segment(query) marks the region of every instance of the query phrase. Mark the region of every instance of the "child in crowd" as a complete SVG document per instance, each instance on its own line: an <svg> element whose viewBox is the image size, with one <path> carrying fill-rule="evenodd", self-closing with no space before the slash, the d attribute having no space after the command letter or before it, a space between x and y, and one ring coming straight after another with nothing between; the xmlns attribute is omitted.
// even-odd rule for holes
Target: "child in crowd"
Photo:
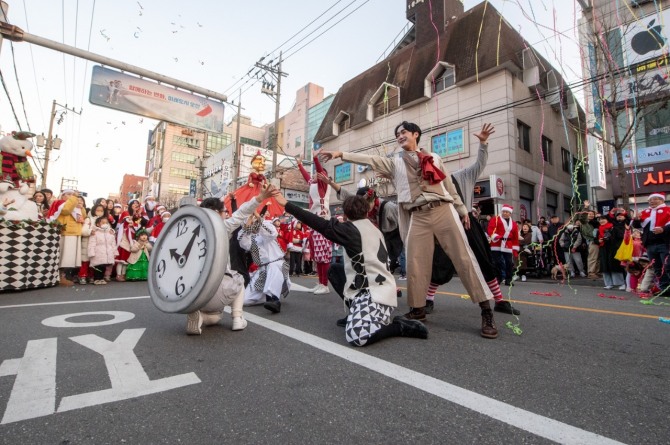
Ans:
<svg viewBox="0 0 670 445"><path fill-rule="evenodd" d="M296 221L293 228L288 236L288 249L290 253L290 265L289 276L299 276L303 273L302 268L303 246L307 237L300 221Z"/></svg>
<svg viewBox="0 0 670 445"><path fill-rule="evenodd" d="M152 228L151 234L149 238L149 242L153 245L156 241L161 232L171 216L171 213L166 210L161 213L161 220Z"/></svg>
<svg viewBox="0 0 670 445"><path fill-rule="evenodd" d="M109 275L117 254L116 241L116 237L114 231L111 227L109 221L106 217L102 216L95 219L95 228L90 235L88 245L88 253L91 269L93 269L94 280L92 284L99 285L105 285L109 280Z"/></svg>
<svg viewBox="0 0 670 445"><path fill-rule="evenodd" d="M152 246L148 241L149 236L147 230L141 229L136 232L135 237L136 238L131 247L131 253L127 261L128 263L126 275L126 280L131 281L147 281L149 262L149 257Z"/></svg>
<svg viewBox="0 0 670 445"><path fill-rule="evenodd" d="M89 267L89 261L88 250L89 238L92 233L94 225L94 219L90 214L85 217L82 225L81 238L81 267L79 268L78 279L80 285L86 285L88 282L93 283L94 279L93 276L93 272ZM83 205L83 198L80 197L81 202L77 205Z"/></svg>

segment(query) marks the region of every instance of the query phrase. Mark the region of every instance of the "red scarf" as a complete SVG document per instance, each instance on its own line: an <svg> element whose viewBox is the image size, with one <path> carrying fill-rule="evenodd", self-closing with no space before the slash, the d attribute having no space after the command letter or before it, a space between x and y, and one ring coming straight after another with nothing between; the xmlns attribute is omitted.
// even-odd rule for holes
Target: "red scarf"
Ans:
<svg viewBox="0 0 670 445"><path fill-rule="evenodd" d="M419 161L422 172L422 177L430 183L430 185L434 185L443 181L447 176L438 168L433 164L434 160L432 155L417 151L417 154L419 158Z"/></svg>
<svg viewBox="0 0 670 445"><path fill-rule="evenodd" d="M607 223L599 226L598 231L599 239L603 240L606 231L612 228L613 224L610 222ZM599 244L601 247L604 246L604 241L600 241Z"/></svg>

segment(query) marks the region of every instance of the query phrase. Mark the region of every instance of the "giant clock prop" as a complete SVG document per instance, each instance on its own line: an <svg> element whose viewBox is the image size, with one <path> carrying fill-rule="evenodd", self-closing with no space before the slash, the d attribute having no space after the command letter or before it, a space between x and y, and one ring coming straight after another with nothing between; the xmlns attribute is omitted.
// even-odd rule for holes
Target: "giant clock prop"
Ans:
<svg viewBox="0 0 670 445"><path fill-rule="evenodd" d="M169 313L189 313L200 309L212 298L219 286L226 270L228 259L228 235L218 212L188 205L181 208L169 219L157 240L151 253L148 278L149 290L152 301L159 310Z"/></svg>

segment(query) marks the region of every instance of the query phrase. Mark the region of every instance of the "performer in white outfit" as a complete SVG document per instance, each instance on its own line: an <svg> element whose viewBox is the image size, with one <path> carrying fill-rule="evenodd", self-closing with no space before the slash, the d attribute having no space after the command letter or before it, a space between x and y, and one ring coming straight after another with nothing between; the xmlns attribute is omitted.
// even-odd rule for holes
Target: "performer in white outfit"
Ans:
<svg viewBox="0 0 670 445"><path fill-rule="evenodd" d="M221 283L215 294L203 308L188 314L186 332L191 335L201 335L203 326L217 325L221 320L225 306L231 306L232 326L233 331L243 330L248 324L243 316L243 309L245 286L242 271L236 270L235 263L229 258L228 264ZM223 222L229 237L252 215L259 204L274 194L276 190L271 186L262 189L259 195L241 205L230 217L226 218ZM202 202L201 207L210 209L217 212L224 218L225 209L222 201L216 198L207 198ZM236 242L231 240L231 250ZM239 254L233 250L232 254Z"/></svg>
<svg viewBox="0 0 670 445"><path fill-rule="evenodd" d="M288 294L290 289L290 283L288 275L288 264L285 258L285 253L277 241L278 231L271 221L263 220L257 216L253 216L251 221L243 227L239 235L240 246L251 253L252 258L258 269L252 274L250 282L245 291L244 305L256 305L264 302L264 307L274 313L281 312L281 298L285 298Z"/></svg>

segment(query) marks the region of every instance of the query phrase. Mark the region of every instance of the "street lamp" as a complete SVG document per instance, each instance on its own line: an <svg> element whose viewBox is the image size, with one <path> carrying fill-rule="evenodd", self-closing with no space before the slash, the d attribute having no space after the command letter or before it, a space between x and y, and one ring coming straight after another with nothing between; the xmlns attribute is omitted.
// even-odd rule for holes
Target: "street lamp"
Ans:
<svg viewBox="0 0 670 445"><path fill-rule="evenodd" d="M210 153L206 152L202 156L195 159L194 166L199 172L200 186L197 194L197 198L201 200L203 199L205 187L205 183L204 172L206 168L206 159L210 157Z"/></svg>

